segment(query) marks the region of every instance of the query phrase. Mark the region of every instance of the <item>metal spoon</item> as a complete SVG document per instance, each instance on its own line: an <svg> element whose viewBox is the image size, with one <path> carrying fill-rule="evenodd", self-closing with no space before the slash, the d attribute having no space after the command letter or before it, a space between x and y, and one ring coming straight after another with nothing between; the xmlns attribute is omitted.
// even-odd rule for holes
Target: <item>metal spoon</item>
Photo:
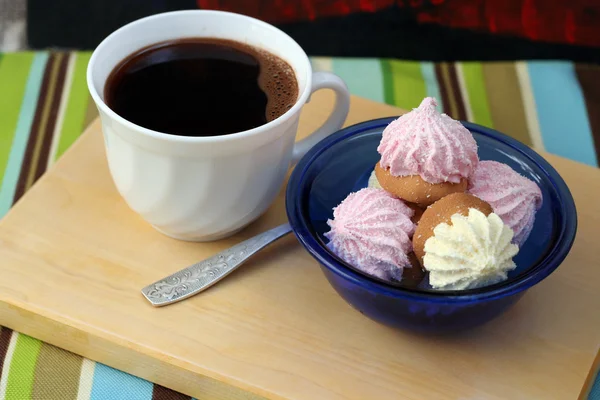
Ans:
<svg viewBox="0 0 600 400"><path fill-rule="evenodd" d="M142 293L149 302L156 307L168 305L186 299L203 291L219 281L235 270L255 254L268 245L291 232L291 226L287 223L255 236L209 258L179 271L142 289Z"/></svg>

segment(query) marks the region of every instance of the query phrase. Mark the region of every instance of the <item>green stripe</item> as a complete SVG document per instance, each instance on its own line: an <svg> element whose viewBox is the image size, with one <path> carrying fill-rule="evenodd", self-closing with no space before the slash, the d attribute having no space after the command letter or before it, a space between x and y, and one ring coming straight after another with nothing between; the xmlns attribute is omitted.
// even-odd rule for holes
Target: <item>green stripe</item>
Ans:
<svg viewBox="0 0 600 400"><path fill-rule="evenodd" d="M20 53L4 54L0 63L0 168L0 180L4 175L10 152L14 134L16 129L23 97L30 69L34 56L34 52L24 52Z"/></svg>
<svg viewBox="0 0 600 400"><path fill-rule="evenodd" d="M390 62L390 60L384 59L380 60L381 66L381 70L383 79L384 91L384 99L385 103L393 105L394 103L393 77Z"/></svg>
<svg viewBox="0 0 600 400"><path fill-rule="evenodd" d="M30 399L33 387L35 367L42 343L41 341L22 334L19 334L13 356L8 377L5 400L17 400Z"/></svg>
<svg viewBox="0 0 600 400"><path fill-rule="evenodd" d="M18 180L19 177L37 106L38 99L46 64L49 56L47 52L36 53L29 71L29 75L25 88L25 92L20 109L18 121L13 137L11 148L0 187L0 219L4 216L12 206Z"/></svg>
<svg viewBox="0 0 600 400"><path fill-rule="evenodd" d="M82 132L89 99L86 81L86 70L91 54L89 51L84 53L77 53L73 70L73 80L68 97L68 101L62 127L60 131L60 138L56 153L56 158L58 158L69 148Z"/></svg>
<svg viewBox="0 0 600 400"><path fill-rule="evenodd" d="M420 62L410 61L389 60L390 71L392 75L392 87L394 95L394 100L393 104L401 108L408 110L418 107L421 102L427 95L427 90L425 81L423 77Z"/></svg>
<svg viewBox="0 0 600 400"><path fill-rule="evenodd" d="M489 127L493 127L493 123L490 110L483 73L483 69L481 63L475 62L464 62L459 64L463 73L465 84L474 121L473 122Z"/></svg>

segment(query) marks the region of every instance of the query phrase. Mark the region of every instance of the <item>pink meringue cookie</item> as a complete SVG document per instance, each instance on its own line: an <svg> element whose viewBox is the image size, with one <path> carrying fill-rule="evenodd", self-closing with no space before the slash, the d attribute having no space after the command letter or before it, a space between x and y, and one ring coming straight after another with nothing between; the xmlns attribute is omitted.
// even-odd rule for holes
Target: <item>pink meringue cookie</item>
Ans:
<svg viewBox="0 0 600 400"><path fill-rule="evenodd" d="M330 240L328 247L343 260L357 268L367 273L383 279L390 279L401 280L404 267L411 267L407 254L412 251L411 237L416 227L410 219L414 212L401 200L392 196L384 190L373 188L366 188L351 194L334 209L334 220L327 220L331 230L324 235Z"/></svg>
<svg viewBox="0 0 600 400"><path fill-rule="evenodd" d="M494 161L481 161L469 181L468 192L489 203L505 224L509 226L514 232L513 242L520 246L528 237L533 227L535 219L535 214L542 204L542 193L537 184L516 172L508 165Z"/></svg>
<svg viewBox="0 0 600 400"><path fill-rule="evenodd" d="M469 178L478 163L477 145L471 133L459 122L444 114L440 114L436 108L437 104L434 98L428 97L423 100L419 107L406 114L389 124L383 132L382 139L377 149L381 156L381 166L385 169L389 169L391 175L396 176L420 175L423 180L433 184L445 182L458 183L464 178Z"/></svg>

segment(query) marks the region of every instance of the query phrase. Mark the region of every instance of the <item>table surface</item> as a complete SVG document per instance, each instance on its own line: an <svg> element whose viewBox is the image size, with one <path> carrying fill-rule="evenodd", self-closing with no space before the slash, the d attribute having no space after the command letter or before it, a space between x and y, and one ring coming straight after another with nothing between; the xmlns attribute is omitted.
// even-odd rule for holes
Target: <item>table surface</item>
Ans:
<svg viewBox="0 0 600 400"><path fill-rule="evenodd" d="M600 151L600 66L565 61L469 62L437 63L381 58L311 57L313 69L332 71L344 79L353 94L406 109L416 107L425 95L438 97L442 110L455 118L465 119L495 128L537 148L594 166ZM28 51L13 53L0 53L0 177L0 218L67 149L97 115L86 87L85 72L91 52ZM5 327L0 327L0 399L19 400L30 398L52 399L129 400L190 400L190 397L87 359ZM600 399L600 378L594 373L600 370L600 358L590 374L590 399Z"/></svg>
<svg viewBox="0 0 600 400"><path fill-rule="evenodd" d="M212 289L185 302L160 309L150 308L138 291L148 283L284 221L283 192L263 218L231 239L205 244L179 242L160 235L129 210L113 186L106 166L99 124L95 122L84 135L0 222L0 275L0 320L7 326L82 355L191 395L209 394L214 398L391 398L424 399L577 398L598 350L600 253L594 250L600 219L593 194L600 193L600 171L559 157L545 155L564 177L573 192L579 212L580 228L573 250L563 265L503 316L474 331L451 337L430 337L395 331L370 321L349 307L329 286L316 263L291 236L271 246L237 272ZM354 97L348 124L400 113L399 109ZM331 108L331 96L319 93L302 115L300 136L316 128Z"/></svg>

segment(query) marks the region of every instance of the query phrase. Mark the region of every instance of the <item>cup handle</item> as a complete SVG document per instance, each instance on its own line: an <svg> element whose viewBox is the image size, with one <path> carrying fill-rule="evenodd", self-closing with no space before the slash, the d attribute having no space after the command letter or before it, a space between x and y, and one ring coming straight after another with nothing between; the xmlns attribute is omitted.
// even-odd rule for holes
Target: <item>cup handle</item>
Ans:
<svg viewBox="0 0 600 400"><path fill-rule="evenodd" d="M336 75L332 73L323 71L313 73L311 94L318 90L327 88L333 90L335 94L335 103L333 111L326 121L320 127L307 137L296 143L293 149L292 158L292 165L296 164L314 145L329 135L340 129L345 121L349 111L350 98L350 94L344 81Z"/></svg>

